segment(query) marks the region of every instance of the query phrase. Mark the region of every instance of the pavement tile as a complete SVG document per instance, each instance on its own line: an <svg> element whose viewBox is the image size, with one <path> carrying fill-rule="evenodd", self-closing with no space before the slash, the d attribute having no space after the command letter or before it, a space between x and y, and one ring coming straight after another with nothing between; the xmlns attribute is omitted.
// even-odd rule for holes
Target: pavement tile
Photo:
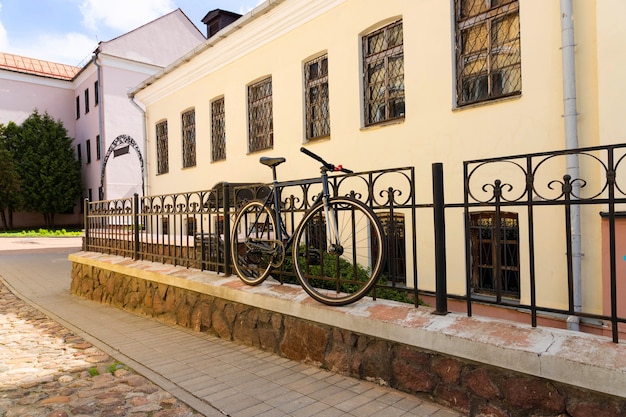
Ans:
<svg viewBox="0 0 626 417"><path fill-rule="evenodd" d="M281 417L288 416L343 417L377 415L382 417L411 416L458 417L462 415L407 394L337 374L248 346L242 346L206 333L200 333L69 295L68 290L70 279L70 264L66 256L75 249L53 247L50 251L33 253L3 251L11 242L0 239L0 275L20 297L43 313L58 320L61 328L66 327L109 354L126 363L186 403L194 407L206 416L228 415L232 417ZM159 265L159 269L168 269L168 265Z"/></svg>

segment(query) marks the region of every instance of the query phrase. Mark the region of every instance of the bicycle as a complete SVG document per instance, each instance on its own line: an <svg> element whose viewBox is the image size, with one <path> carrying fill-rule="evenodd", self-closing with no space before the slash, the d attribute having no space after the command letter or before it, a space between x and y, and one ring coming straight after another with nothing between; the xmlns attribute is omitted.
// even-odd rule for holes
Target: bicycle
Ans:
<svg viewBox="0 0 626 417"><path fill-rule="evenodd" d="M234 222L231 245L234 268L242 281L250 285L257 285L264 281L275 268L280 268L285 262L290 248L292 253L293 268L302 287L312 298L327 305L338 306L349 304L362 298L374 287L382 268L385 249L382 225L373 210L363 203L350 197L331 197L329 190L329 172L341 172L352 175L352 170L331 164L307 149L301 147L300 151L321 163L321 176L310 180L294 181L281 183L277 181L276 168L287 160L283 157L260 157L260 163L272 168L273 178L269 193L264 201L254 200L247 202L238 213ZM321 183L322 191L318 194L310 208L306 211L292 235L287 232L280 205L280 191L284 186Z"/></svg>

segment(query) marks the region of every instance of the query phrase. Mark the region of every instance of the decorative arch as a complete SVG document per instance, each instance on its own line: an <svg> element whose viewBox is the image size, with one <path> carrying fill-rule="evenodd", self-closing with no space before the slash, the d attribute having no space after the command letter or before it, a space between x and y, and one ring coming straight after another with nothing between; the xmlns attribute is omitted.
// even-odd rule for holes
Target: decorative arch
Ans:
<svg viewBox="0 0 626 417"><path fill-rule="evenodd" d="M116 148L123 144L127 144L135 150L139 159L141 171L141 185L142 195L145 195L145 190L144 185L145 179L144 172L145 166L141 151L135 140L130 136L122 134L118 136L111 144L108 149L104 157L101 169L101 180L100 187L104 192L104 178L106 166L109 158Z"/></svg>

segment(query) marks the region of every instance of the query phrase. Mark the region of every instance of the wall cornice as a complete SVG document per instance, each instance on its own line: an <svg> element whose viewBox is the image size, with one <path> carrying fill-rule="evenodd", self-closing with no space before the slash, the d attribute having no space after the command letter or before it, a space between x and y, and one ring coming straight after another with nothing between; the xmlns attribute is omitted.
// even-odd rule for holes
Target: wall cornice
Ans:
<svg viewBox="0 0 626 417"><path fill-rule="evenodd" d="M214 72L323 14L347 0L273 0L262 4L163 70L149 78L132 90L129 95L138 97L144 104L148 105Z"/></svg>
<svg viewBox="0 0 626 417"><path fill-rule="evenodd" d="M40 76L8 70L0 70L0 80L14 81L37 85L72 90L74 89L74 83L70 80L63 80Z"/></svg>

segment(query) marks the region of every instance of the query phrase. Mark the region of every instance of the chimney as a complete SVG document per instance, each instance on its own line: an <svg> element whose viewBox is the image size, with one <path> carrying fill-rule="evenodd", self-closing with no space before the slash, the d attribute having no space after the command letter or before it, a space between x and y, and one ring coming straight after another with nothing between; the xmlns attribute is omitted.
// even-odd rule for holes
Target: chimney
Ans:
<svg viewBox="0 0 626 417"><path fill-rule="evenodd" d="M222 29L229 25L241 17L242 15L231 12L225 11L220 9L216 9L209 12L201 21L207 25L207 38L211 38L213 36Z"/></svg>

